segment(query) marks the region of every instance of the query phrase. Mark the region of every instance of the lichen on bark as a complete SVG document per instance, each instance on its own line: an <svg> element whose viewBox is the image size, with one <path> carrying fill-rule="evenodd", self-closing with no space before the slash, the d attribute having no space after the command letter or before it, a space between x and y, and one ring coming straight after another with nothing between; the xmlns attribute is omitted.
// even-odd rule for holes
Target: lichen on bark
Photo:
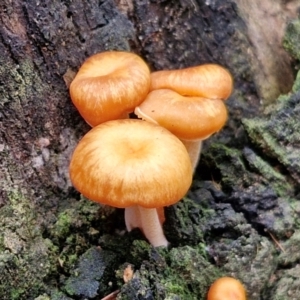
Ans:
<svg viewBox="0 0 300 300"><path fill-rule="evenodd" d="M41 226L33 204L17 190L8 194L10 205L0 210L0 224L3 235L0 241L0 266L1 270L0 281L0 291L1 299L30 299L32 295L37 295L46 289L45 279L56 270L56 255L58 255L58 248L54 246L51 240L43 238L41 234Z"/></svg>

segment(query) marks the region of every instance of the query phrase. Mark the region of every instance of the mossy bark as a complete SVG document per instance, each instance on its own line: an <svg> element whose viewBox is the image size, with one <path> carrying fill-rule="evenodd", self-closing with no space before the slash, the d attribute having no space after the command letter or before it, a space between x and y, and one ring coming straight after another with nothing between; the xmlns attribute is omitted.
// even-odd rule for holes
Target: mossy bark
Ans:
<svg viewBox="0 0 300 300"><path fill-rule="evenodd" d="M297 1L255 1L249 6L247 1L197 0L184 1L80 0L47 1L43 0L12 1L2 0L0 6L0 271L0 299L75 299L101 297L120 288L119 299L134 299L132 292L135 287L143 299L204 299L207 288L214 279L223 274L236 276L244 282L252 299L280 299L288 279L294 276L298 259L296 254L299 225L297 221L300 209L298 202L299 183L298 138L298 118L299 79L294 86L293 94L277 99L278 95L291 90L296 63L282 47L281 40L286 23L296 15ZM230 118L225 129L205 147L203 157L195 175L195 181L187 199L166 210L165 230L173 248L169 251L151 249L138 230L124 236L123 212L95 204L83 198L72 188L68 174L68 166L71 153L80 137L89 130L71 103L67 86L84 59L93 54L106 50L121 50L132 51L142 56L153 70L181 68L208 62L220 63L231 71L235 81L235 91L228 102ZM104 267L101 273L89 280L93 290L79 287L75 277L86 272L84 262L88 258ZM298 20L287 27L290 34L284 41L296 60L300 57L297 42ZM120 275L125 262L135 264L135 280L123 285L122 276L115 276L114 267ZM272 238L281 240L282 246L291 256L281 254L278 261L278 250ZM266 18L281 30L269 32L265 27ZM280 103L268 109L270 113L267 117L262 116L265 105L272 102ZM70 291L70 284L75 282L77 290ZM271 276L276 276L276 283L270 282ZM113 269L110 263L113 256Z"/></svg>

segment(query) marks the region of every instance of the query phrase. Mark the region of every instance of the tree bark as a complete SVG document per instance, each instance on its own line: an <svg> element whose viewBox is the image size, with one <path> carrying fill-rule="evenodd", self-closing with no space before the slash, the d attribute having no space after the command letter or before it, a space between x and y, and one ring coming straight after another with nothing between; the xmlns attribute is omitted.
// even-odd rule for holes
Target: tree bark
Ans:
<svg viewBox="0 0 300 300"><path fill-rule="evenodd" d="M217 140L227 142L234 147L239 147L232 142L242 129L241 118L260 115L265 105L275 101L278 95L290 91L294 78L293 60L282 48L281 42L286 24L294 17L300 5L295 1L250 1L192 0L185 1L149 0L136 1L130 0L72 0L55 1L37 0L17 1L2 0L0 6L0 209L0 268L7 276L0 275L0 299L32 299L47 292L48 286L58 286L58 293L61 293L59 281L60 272L71 272L72 263L61 263L61 257L66 249L61 243L67 239L69 232L62 232L59 226L71 204L72 213L81 221L69 221L69 230L89 230L94 227L88 221L88 214L97 224L101 224L101 216L115 216L113 212L104 210L99 213L99 207L91 205L81 214L75 211L85 203L71 185L68 174L68 166L71 154L78 140L89 129L71 103L68 92L68 85L84 60L92 54L108 50L121 50L132 51L142 56L153 70L182 68L209 62L221 64L232 72L235 82L235 92L228 102L230 117L227 127ZM82 254L89 246L99 244L92 233L86 239L85 246L80 245L77 255ZM107 221L109 229L101 228L96 235L100 240L103 233L113 232L111 221ZM123 224L119 222L117 228L124 229ZM103 289L102 296L110 290Z"/></svg>

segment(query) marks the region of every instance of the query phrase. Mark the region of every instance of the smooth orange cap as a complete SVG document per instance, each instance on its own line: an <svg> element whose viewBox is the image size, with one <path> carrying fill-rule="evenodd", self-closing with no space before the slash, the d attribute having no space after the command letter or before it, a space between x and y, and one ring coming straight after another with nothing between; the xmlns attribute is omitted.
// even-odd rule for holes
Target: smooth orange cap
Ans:
<svg viewBox="0 0 300 300"><path fill-rule="evenodd" d="M207 295L207 300L246 300L246 292L244 287L240 281L231 277L222 277L215 281L211 286Z"/></svg>
<svg viewBox="0 0 300 300"><path fill-rule="evenodd" d="M110 51L96 54L87 59L82 65L70 86L70 95L74 104L86 122L93 127L106 121L122 118L125 114L133 111L135 106L139 105L144 99L149 91L150 83L150 72L148 66L140 57L133 53L117 51Z"/></svg>
<svg viewBox="0 0 300 300"><path fill-rule="evenodd" d="M121 208L137 205L147 208L155 208L170 205L179 201L187 193L192 181L192 168L189 156L182 142L163 127L136 119L123 119L104 123L95 127L84 136L74 151L71 161L69 170L71 180L76 189L88 198L97 202Z"/></svg>
<svg viewBox="0 0 300 300"><path fill-rule="evenodd" d="M232 92L233 86L233 80L231 74L224 68L215 64L205 64L203 65L177 70L169 70L159 71L151 73L151 83L150 90L163 89L171 89L182 95L208 98L213 99L222 99L224 100L228 98Z"/></svg>
<svg viewBox="0 0 300 300"><path fill-rule="evenodd" d="M197 140L204 139L221 129L224 125L227 119L227 110L223 101L219 99L212 99L197 97L185 97L171 90L165 89L151 91L144 101L135 109L135 113L138 117L151 122L156 123L167 129L179 138L185 140Z"/></svg>

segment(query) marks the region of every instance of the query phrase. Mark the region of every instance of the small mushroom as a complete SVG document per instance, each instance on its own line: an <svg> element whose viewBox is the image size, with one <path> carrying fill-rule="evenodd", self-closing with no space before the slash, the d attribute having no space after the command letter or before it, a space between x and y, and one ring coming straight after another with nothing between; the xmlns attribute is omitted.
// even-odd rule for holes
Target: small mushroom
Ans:
<svg viewBox="0 0 300 300"><path fill-rule="evenodd" d="M124 119L106 122L95 127L84 136L77 146L73 154L70 165L70 178L76 189L88 198L100 203L120 208L125 208L125 221L128 231L138 226L149 241L154 247L161 246L167 246L168 242L164 235L161 222L161 208L178 202L187 192L192 182L192 166L187 152L180 140L163 127L136 119Z"/></svg>
<svg viewBox="0 0 300 300"><path fill-rule="evenodd" d="M149 91L150 83L150 72L148 66L140 57L133 53L118 51L109 51L96 54L88 58L82 65L70 86L70 95L73 102L79 112L89 125L95 126L106 121L123 118L133 111L135 106L139 105L144 99Z"/></svg>
<svg viewBox="0 0 300 300"><path fill-rule="evenodd" d="M150 93L141 105L135 108L135 114L144 119L165 126L172 132L176 131L181 126L180 122L184 119L185 123L189 123L194 132L199 129L197 138L185 137L180 137L185 145L191 159L194 170L197 165L200 155L202 144L202 140L221 129L227 118L227 112L225 107L220 101L228 98L232 92L233 84L233 79L229 72L221 66L214 64L206 64L198 66L177 70L168 70L153 72L151 75L151 80ZM165 114L165 118L172 121L169 126L166 122L161 123L161 117L158 122L155 115L160 113L161 108ZM168 92L165 90L171 90L183 96L181 98L174 93ZM180 114L182 114L182 118L178 119ZM175 109L181 109L175 113ZM173 112L169 116L169 110ZM210 100L214 100L214 105ZM208 113L207 117L203 116Z"/></svg>
<svg viewBox="0 0 300 300"><path fill-rule="evenodd" d="M198 162L202 141L214 133L219 131L224 125L227 119L227 110L224 102L220 99L214 99L190 96L183 96L169 89L159 89L151 91L144 101L139 106L135 108L135 113L138 117L150 122L157 124L166 128L180 139L184 144L189 153L193 168L195 168Z"/></svg>
<svg viewBox="0 0 300 300"><path fill-rule="evenodd" d="M206 64L177 70L164 70L151 73L151 82L150 91L160 89L171 89L182 95L189 96L194 96L215 99L227 99L230 95L232 93L233 81L231 74L224 68L216 64Z"/></svg>
<svg viewBox="0 0 300 300"><path fill-rule="evenodd" d="M245 288L244 287L240 281L234 278L230 277L221 277L212 284L208 292L207 296L207 300L247 300Z"/></svg>

